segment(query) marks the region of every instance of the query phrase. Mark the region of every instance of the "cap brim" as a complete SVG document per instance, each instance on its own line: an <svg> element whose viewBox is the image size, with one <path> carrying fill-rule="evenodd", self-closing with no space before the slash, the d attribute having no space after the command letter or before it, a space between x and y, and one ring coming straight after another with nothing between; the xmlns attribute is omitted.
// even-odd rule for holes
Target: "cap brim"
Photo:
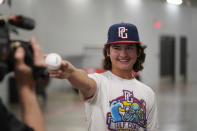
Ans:
<svg viewBox="0 0 197 131"><path fill-rule="evenodd" d="M113 42L105 43L105 45L116 44L127 43L125 44L129 43L127 44L133 44L138 43L136 44L140 43L138 44L142 43L138 41L117 41Z"/></svg>

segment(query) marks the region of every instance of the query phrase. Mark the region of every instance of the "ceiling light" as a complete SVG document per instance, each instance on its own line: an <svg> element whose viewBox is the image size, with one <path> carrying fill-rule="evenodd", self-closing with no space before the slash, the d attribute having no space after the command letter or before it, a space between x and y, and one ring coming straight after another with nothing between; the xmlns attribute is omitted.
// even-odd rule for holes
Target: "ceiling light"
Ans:
<svg viewBox="0 0 197 131"><path fill-rule="evenodd" d="M176 5L180 5L184 2L181 0L167 0L168 3Z"/></svg>
<svg viewBox="0 0 197 131"><path fill-rule="evenodd" d="M0 5L3 4L4 4L5 0L0 0Z"/></svg>

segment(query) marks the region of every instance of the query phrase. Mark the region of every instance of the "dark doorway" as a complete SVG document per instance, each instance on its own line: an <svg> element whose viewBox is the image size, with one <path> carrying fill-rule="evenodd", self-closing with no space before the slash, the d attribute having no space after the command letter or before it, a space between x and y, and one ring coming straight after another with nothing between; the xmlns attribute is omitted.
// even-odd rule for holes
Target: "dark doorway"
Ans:
<svg viewBox="0 0 197 131"><path fill-rule="evenodd" d="M181 79L185 84L187 80L187 38L185 36L181 36L183 37L180 37L180 75Z"/></svg>
<svg viewBox="0 0 197 131"><path fill-rule="evenodd" d="M175 81L175 37L171 36L161 36L160 43L160 73L161 79L165 79L169 81L170 82L174 83Z"/></svg>

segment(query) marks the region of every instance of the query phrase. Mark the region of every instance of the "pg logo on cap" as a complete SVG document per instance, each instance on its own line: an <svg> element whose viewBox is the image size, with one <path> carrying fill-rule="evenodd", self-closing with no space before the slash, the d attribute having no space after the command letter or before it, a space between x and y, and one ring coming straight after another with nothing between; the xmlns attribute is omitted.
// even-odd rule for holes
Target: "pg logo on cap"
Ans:
<svg viewBox="0 0 197 131"><path fill-rule="evenodd" d="M119 27L118 30L118 35L119 37L124 39L128 38L128 34L126 32L129 30L124 27Z"/></svg>
<svg viewBox="0 0 197 131"><path fill-rule="evenodd" d="M132 24L128 23L119 23L121 24L117 24L111 25L108 31L108 38L107 43L104 44L106 45L120 43L141 43L139 39L138 31L136 26Z"/></svg>

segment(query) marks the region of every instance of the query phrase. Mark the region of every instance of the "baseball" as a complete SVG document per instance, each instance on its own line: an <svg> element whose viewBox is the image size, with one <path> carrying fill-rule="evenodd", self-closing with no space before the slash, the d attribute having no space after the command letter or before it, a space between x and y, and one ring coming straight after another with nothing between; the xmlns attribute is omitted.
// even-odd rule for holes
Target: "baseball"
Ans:
<svg viewBox="0 0 197 131"><path fill-rule="evenodd" d="M56 53L50 53L50 55L49 53L45 59L45 62L47 66L47 69L50 70L56 70L60 68L62 59L61 56Z"/></svg>

